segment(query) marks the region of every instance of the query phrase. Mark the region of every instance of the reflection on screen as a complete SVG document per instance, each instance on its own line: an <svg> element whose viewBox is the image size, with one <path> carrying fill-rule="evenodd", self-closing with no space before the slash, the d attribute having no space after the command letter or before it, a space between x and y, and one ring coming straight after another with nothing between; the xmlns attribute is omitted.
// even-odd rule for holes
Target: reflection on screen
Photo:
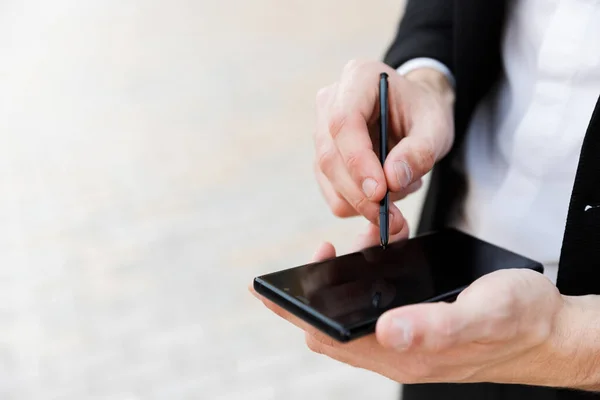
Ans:
<svg viewBox="0 0 600 400"><path fill-rule="evenodd" d="M378 316L385 310L408 304L424 301L467 285L481 275L501 267L524 267L523 263L529 261L518 256L450 229L434 235L427 235L412 240L392 244L385 250L378 247L321 262L274 273L264 277L266 281L294 296L319 312L345 326L349 326Z"/></svg>

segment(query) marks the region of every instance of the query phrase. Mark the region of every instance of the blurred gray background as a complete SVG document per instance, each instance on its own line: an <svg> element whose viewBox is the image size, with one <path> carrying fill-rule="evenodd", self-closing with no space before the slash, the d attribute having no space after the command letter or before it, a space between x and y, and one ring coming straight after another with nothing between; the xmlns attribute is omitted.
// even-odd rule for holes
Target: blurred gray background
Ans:
<svg viewBox="0 0 600 400"><path fill-rule="evenodd" d="M319 242L329 239L345 253L365 222L360 219L338 220L330 214L312 175L315 92L336 79L346 61L352 58L380 58L395 30L403 1L321 0L186 1L128 0L0 0L0 399L25 399L396 399L398 385L384 378L311 353L305 346L303 334L265 309L246 289L255 275L308 261ZM415 221L422 193L399 203L410 221Z"/></svg>

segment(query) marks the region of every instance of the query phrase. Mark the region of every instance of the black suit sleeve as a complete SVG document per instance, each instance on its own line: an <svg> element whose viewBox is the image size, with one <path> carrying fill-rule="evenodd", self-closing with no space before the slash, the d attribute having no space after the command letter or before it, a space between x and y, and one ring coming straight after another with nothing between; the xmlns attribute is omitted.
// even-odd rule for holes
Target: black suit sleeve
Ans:
<svg viewBox="0 0 600 400"><path fill-rule="evenodd" d="M385 54L384 62L392 67L397 68L405 62L418 57L425 57L438 60L453 71L453 24L454 0L407 0L404 15L400 22L395 38Z"/></svg>

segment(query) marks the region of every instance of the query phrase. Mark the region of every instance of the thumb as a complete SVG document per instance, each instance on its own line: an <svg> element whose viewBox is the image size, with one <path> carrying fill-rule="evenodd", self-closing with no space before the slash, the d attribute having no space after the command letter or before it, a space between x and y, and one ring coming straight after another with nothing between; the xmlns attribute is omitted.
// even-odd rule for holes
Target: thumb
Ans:
<svg viewBox="0 0 600 400"><path fill-rule="evenodd" d="M388 187L393 192L399 192L405 190L412 184L418 181L432 169L441 151L437 149L435 138L423 135L409 136L402 139L390 152L385 161L384 170Z"/></svg>
<svg viewBox="0 0 600 400"><path fill-rule="evenodd" d="M440 352L455 346L479 340L483 332L479 327L479 314L468 305L464 305L459 302L450 303L440 302L413 305L390 310L382 315L377 322L376 331L377 340L382 346L401 351L409 349L416 349L429 352Z"/></svg>
<svg viewBox="0 0 600 400"><path fill-rule="evenodd" d="M320 245L311 258L311 262L320 262L336 256L336 250L332 244L328 242L325 242Z"/></svg>

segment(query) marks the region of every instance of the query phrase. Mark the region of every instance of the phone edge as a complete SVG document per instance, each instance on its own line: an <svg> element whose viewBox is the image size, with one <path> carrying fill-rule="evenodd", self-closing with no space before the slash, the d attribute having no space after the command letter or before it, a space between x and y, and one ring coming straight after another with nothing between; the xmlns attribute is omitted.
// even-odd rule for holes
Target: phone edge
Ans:
<svg viewBox="0 0 600 400"><path fill-rule="evenodd" d="M260 276L254 278L253 284L255 291L309 324L325 334L342 343L346 342L374 333L377 318L356 326L352 326L345 328L338 323L320 314L314 312L312 308L308 307L299 300L280 290L267 282ZM512 267L515 269L530 269L539 273L544 274L545 270L543 265L540 262L492 243L486 241L455 228L447 227L438 231L425 232L412 238L404 239L407 240L432 235L444 231L453 231L459 234L484 243L513 254L525 260L527 264L520 267ZM462 291L468 287L468 285L423 301L422 303L429 303L437 301L453 301ZM326 259L321 261L293 267L284 270L290 270L312 264L317 264L328 261Z"/></svg>
<svg viewBox="0 0 600 400"><path fill-rule="evenodd" d="M342 343L348 342L353 339L352 335L350 331L334 321L320 314L315 313L311 308L307 307L300 301L294 297L286 293L281 291L259 277L255 277L253 283L254 290L258 293L317 329L323 333Z"/></svg>

